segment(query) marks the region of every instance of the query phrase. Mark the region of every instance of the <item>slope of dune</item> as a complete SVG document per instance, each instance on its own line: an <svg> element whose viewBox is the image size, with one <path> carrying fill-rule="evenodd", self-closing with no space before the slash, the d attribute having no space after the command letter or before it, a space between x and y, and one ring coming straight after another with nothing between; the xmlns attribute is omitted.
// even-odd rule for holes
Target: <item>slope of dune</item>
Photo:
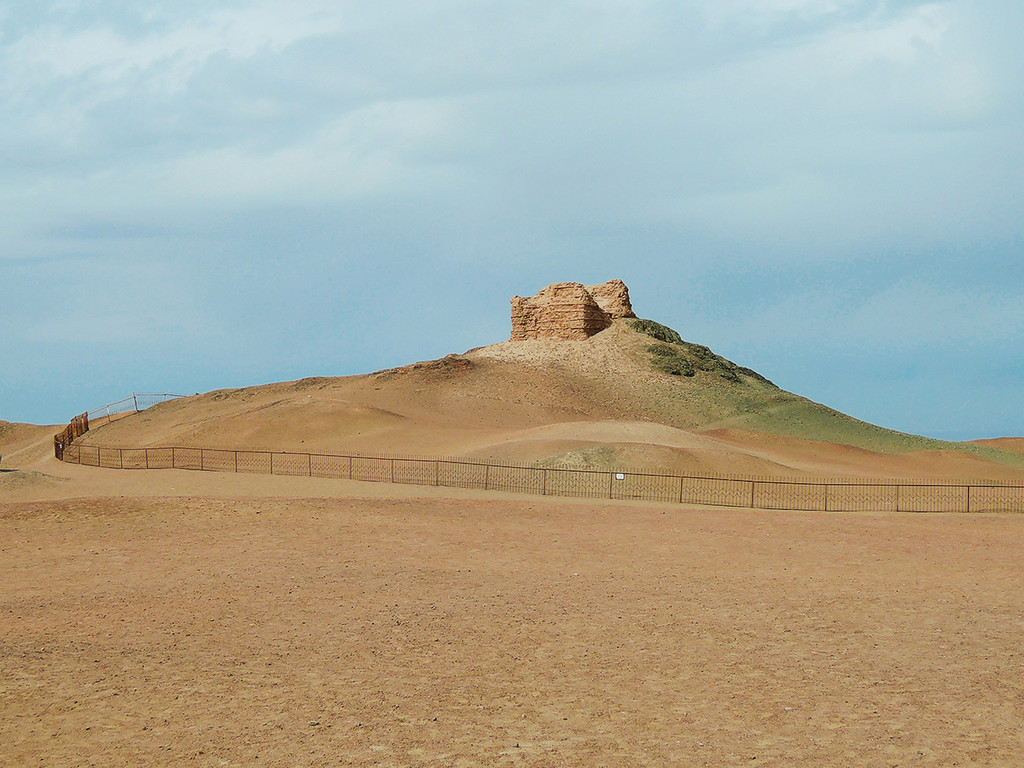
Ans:
<svg viewBox="0 0 1024 768"><path fill-rule="evenodd" d="M56 477L42 470L53 467L53 435L59 428L53 427L0 421L0 498L11 498L20 493L34 493L42 489L57 487L65 482L63 478Z"/></svg>
<svg viewBox="0 0 1024 768"><path fill-rule="evenodd" d="M616 321L611 328L584 341L521 341L500 343L433 361L357 376L311 379L215 392L163 403L137 415L95 429L82 438L85 443L116 447L166 446L170 445L347 453L468 456L482 459L597 468L626 467L656 471L775 475L949 475L977 477L1020 476L1024 455L997 446L954 444L894 432L855 419L780 389L747 369L697 370L691 376L666 374L654 366L650 352L652 338L634 330L627 321ZM919 461L893 456L924 453Z"/></svg>
<svg viewBox="0 0 1024 768"><path fill-rule="evenodd" d="M0 421L0 466L19 466L34 462L53 454L53 435L61 428L53 426L46 426Z"/></svg>
<svg viewBox="0 0 1024 768"><path fill-rule="evenodd" d="M970 441L970 444L1024 454L1024 438L1018 437L1016 438L1008 437L1001 438L985 439Z"/></svg>

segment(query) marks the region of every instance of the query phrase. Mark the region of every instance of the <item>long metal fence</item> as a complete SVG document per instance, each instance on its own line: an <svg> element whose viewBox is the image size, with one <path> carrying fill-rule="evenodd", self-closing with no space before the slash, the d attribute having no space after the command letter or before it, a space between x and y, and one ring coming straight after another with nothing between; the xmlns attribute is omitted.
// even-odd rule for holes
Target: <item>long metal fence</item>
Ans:
<svg viewBox="0 0 1024 768"><path fill-rule="evenodd" d="M75 439L85 434L93 426L98 426L120 417L127 416L168 400L180 398L185 396L167 393L134 393L130 396L74 417L66 428L54 436L54 451L57 459L62 460L64 451Z"/></svg>
<svg viewBox="0 0 1024 768"><path fill-rule="evenodd" d="M92 410L83 415L95 426L144 410L152 406L170 399L176 399L185 396L169 393L133 393L132 395Z"/></svg>
<svg viewBox="0 0 1024 768"><path fill-rule="evenodd" d="M175 469L315 477L500 491L538 495L650 501L764 509L849 512L864 511L914 512L1024 512L1024 485L978 482L974 483L891 480L838 479L825 481L772 478L678 475L625 471L604 471L487 463L455 458L421 458L184 447L116 448L75 443L74 421L65 432L55 436L55 454L65 462L117 469Z"/></svg>

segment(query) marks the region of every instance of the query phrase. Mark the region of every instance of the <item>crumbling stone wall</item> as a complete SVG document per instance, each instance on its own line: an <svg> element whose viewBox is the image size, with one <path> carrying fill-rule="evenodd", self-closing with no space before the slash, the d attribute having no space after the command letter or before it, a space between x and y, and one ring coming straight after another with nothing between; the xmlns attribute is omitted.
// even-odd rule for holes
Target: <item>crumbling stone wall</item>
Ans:
<svg viewBox="0 0 1024 768"><path fill-rule="evenodd" d="M630 301L628 289L623 280L615 279L598 285L584 286L601 308L614 319L635 317Z"/></svg>
<svg viewBox="0 0 1024 768"><path fill-rule="evenodd" d="M629 302L628 289L621 280L615 280L596 286L585 286L576 282L556 283L548 286L532 297L513 297L511 301L512 330L511 341L533 339L580 340L588 338L610 326L614 318L634 316Z"/></svg>

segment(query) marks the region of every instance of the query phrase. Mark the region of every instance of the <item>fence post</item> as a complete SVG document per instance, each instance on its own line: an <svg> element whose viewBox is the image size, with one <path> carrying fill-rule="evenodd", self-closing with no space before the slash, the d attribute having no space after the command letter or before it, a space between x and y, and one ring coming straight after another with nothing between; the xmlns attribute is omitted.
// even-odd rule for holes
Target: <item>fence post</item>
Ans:
<svg viewBox="0 0 1024 768"><path fill-rule="evenodd" d="M547 477L548 471L545 467L543 470L542 495L547 495Z"/></svg>
<svg viewBox="0 0 1024 768"><path fill-rule="evenodd" d="M898 482L896 485L896 508L895 510L897 513L900 512L900 492L901 486Z"/></svg>
<svg viewBox="0 0 1024 768"><path fill-rule="evenodd" d="M233 455L234 453L234 472L238 474L238 451L234 449Z"/></svg>
<svg viewBox="0 0 1024 768"><path fill-rule="evenodd" d="M137 394L133 392L132 398L133 396L134 409L137 413L139 411L137 399Z"/></svg>
<svg viewBox="0 0 1024 768"><path fill-rule="evenodd" d="M171 448L172 454L172 464L171 468L175 468L175 448L173 447Z"/></svg>
<svg viewBox="0 0 1024 768"><path fill-rule="evenodd" d="M680 481L679 486L679 498L678 503L682 505L683 501L684 477L680 476L679 481Z"/></svg>
<svg viewBox="0 0 1024 768"><path fill-rule="evenodd" d="M826 483L824 486L824 511L827 512L829 511L829 484Z"/></svg>
<svg viewBox="0 0 1024 768"><path fill-rule="evenodd" d="M966 510L969 514L971 510L971 487L969 484L966 489L967 491L967 505Z"/></svg>
<svg viewBox="0 0 1024 768"><path fill-rule="evenodd" d="M273 462L274 452L270 450L269 454L270 458L270 474L272 475L274 474L273 469Z"/></svg>
<svg viewBox="0 0 1024 768"><path fill-rule="evenodd" d="M149 450L147 447L145 450L145 457L146 469L150 469L149 460Z"/></svg>
<svg viewBox="0 0 1024 768"><path fill-rule="evenodd" d="M201 466L200 469L201 471L205 471L205 450L201 448L200 451Z"/></svg>
<svg viewBox="0 0 1024 768"><path fill-rule="evenodd" d="M392 484L395 482L394 463L395 462L394 458L390 458L390 481Z"/></svg>
<svg viewBox="0 0 1024 768"><path fill-rule="evenodd" d="M439 482L439 462L436 458L434 461L434 470L435 468L434 477L434 487L438 486Z"/></svg>
<svg viewBox="0 0 1024 768"><path fill-rule="evenodd" d="M608 498L611 499L613 498L613 485L614 473L610 472L609 474L608 491Z"/></svg>
<svg viewBox="0 0 1024 768"><path fill-rule="evenodd" d="M348 479L351 480L353 476L353 461L351 456L348 457Z"/></svg>
<svg viewBox="0 0 1024 768"><path fill-rule="evenodd" d="M123 455L124 449L122 448L118 448L119 454L119 468L122 469L124 468L123 463Z"/></svg>
<svg viewBox="0 0 1024 768"><path fill-rule="evenodd" d="M755 508L754 499L755 501L755 481L751 481L750 498L750 508Z"/></svg>

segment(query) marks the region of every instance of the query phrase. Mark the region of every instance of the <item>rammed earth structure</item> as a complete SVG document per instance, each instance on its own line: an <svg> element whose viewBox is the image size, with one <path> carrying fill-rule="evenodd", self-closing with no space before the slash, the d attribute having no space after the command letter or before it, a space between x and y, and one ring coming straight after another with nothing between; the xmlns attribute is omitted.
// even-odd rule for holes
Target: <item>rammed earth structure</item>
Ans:
<svg viewBox="0 0 1024 768"><path fill-rule="evenodd" d="M535 339L582 340L590 337L609 327L614 319L635 317L630 302L628 288L622 281L616 279L598 285L588 286L574 282L555 283L546 287L533 296L525 298L516 296L511 299L512 342Z"/></svg>

